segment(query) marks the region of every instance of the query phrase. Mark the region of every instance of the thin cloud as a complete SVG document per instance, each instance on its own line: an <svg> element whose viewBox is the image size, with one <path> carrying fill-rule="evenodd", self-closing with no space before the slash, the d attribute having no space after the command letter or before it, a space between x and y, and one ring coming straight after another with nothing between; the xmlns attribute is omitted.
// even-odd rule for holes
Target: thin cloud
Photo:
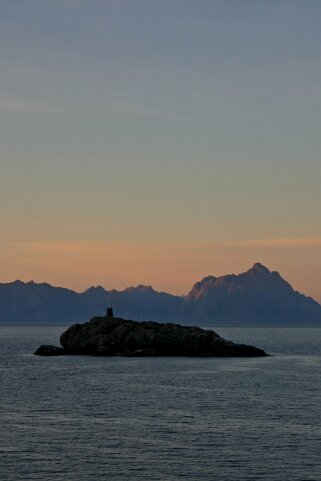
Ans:
<svg viewBox="0 0 321 481"><path fill-rule="evenodd" d="M321 246L321 237L304 237L302 238L279 238L273 239L253 240L247 241L239 244L240 247L244 246L245 247L273 247L277 248L290 247L316 247Z"/></svg>
<svg viewBox="0 0 321 481"><path fill-rule="evenodd" d="M163 120L167 120L177 122L189 120L186 116L156 108L146 106L137 104L132 104L120 104L114 108L115 110L122 114L136 115L141 117L162 119Z"/></svg>
<svg viewBox="0 0 321 481"><path fill-rule="evenodd" d="M188 249L194 250L200 254L205 249L206 251L231 249L254 248L276 248L299 247L321 247L321 237L303 237L301 238L284 238L264 239L230 242L210 242L206 243L202 242L134 242L121 240L117 241L91 240L71 240L73 239L17 242L12 243L6 242L1 245L12 250L20 250L25 252L44 253L55 253L67 254L72 253L76 255L82 253L95 253L96 255L113 256L117 253L123 257L125 251L128 257L138 252L145 253L146 257L149 251L160 252L165 248L166 252Z"/></svg>
<svg viewBox="0 0 321 481"><path fill-rule="evenodd" d="M16 100L0 99L0 112L3 113L52 113L50 114L62 113L65 111L55 106L27 100Z"/></svg>
<svg viewBox="0 0 321 481"><path fill-rule="evenodd" d="M55 3L53 4L52 0L31 0L28 4L28 8L42 9L42 10L46 9L59 8L76 8L84 5L89 3L89 0L55 0ZM25 1L20 1L16 6L16 8L26 8Z"/></svg>

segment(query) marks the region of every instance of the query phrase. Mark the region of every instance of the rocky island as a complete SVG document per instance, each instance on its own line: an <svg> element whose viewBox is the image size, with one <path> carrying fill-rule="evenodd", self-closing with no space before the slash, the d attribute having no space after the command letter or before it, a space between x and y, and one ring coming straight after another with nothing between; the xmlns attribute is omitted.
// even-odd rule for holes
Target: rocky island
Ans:
<svg viewBox="0 0 321 481"><path fill-rule="evenodd" d="M46 345L40 346L34 354L46 356L59 355L76 355L117 356L179 356L228 357L236 356L243 357L264 356L268 355L264 351L253 346L234 343L223 338L213 331L194 326L184 326L172 323L140 322L113 317L112 309L108 308L106 317L95 317L83 324L75 324L68 328L60 337L61 347Z"/></svg>

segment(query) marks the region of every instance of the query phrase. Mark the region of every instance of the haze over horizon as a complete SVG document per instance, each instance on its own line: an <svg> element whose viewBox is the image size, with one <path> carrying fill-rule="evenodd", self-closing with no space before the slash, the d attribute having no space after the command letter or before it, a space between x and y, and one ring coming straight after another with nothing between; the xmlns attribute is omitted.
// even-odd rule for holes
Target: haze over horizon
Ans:
<svg viewBox="0 0 321 481"><path fill-rule="evenodd" d="M93 285L122 289L131 285L150 284L156 289L184 295L203 276L244 272L257 261L278 272L299 291L321 302L321 232L320 213L321 191L320 133L321 129L320 60L321 4L314 0L246 1L172 0L157 1L103 0L14 0L0 4L1 73L0 110L1 143L0 190L1 219L0 282L23 280L44 281L79 291Z"/></svg>

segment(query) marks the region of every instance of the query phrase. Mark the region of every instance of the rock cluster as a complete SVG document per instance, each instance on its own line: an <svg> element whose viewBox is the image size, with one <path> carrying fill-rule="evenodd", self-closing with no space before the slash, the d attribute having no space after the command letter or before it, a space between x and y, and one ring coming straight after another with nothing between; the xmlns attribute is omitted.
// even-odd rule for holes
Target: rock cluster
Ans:
<svg viewBox="0 0 321 481"><path fill-rule="evenodd" d="M238 344L225 340L212 330L205 330L199 327L184 326L172 323L140 322L111 317L96 317L83 324L75 324L68 328L61 336L60 341L64 349L47 346L43 346L34 353L40 355L71 354L81 354L103 356L112 356L116 355L129 356L220 356L226 357L237 356L263 356L267 355L264 351L255 347L242 344Z"/></svg>

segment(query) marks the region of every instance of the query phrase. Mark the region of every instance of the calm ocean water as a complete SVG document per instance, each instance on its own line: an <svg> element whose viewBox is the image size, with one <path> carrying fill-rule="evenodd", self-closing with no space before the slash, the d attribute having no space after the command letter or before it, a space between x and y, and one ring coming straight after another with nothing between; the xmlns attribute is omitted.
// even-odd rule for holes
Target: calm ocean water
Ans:
<svg viewBox="0 0 321 481"><path fill-rule="evenodd" d="M217 329L218 333L231 340L250 343L266 349L273 357L248 359L186 358L103 358L70 356L49 358L33 356L32 352L42 343L56 343L63 327L17 326L0 326L0 459L0 481L87 481L91 480L132 481L216 480L221 481L248 480L290 481L321 480L321 329Z"/></svg>

